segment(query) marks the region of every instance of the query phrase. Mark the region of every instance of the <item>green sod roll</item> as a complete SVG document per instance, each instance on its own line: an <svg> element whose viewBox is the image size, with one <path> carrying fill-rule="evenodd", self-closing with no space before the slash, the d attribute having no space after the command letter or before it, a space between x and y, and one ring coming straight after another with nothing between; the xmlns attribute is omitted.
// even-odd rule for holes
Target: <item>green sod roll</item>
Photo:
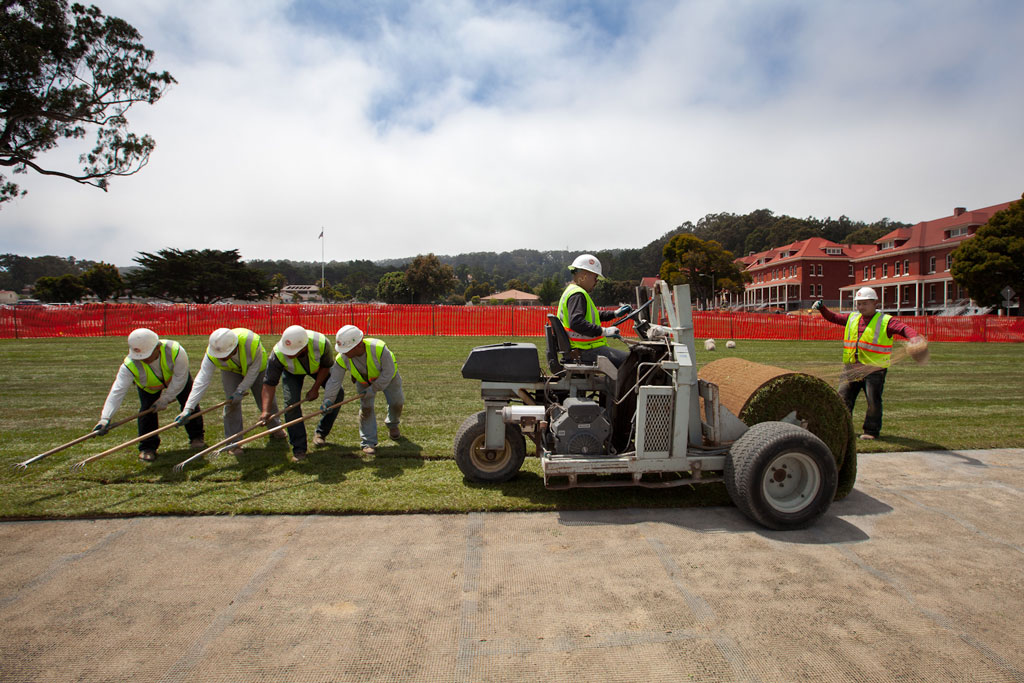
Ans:
<svg viewBox="0 0 1024 683"><path fill-rule="evenodd" d="M798 420L829 447L839 469L839 485L836 498L842 498L852 490L856 476L856 447L851 416L834 388L824 381L814 376L756 363L737 358L723 358L705 365L699 372L699 379L718 385L720 402L748 426L767 421L781 420L794 411Z"/></svg>

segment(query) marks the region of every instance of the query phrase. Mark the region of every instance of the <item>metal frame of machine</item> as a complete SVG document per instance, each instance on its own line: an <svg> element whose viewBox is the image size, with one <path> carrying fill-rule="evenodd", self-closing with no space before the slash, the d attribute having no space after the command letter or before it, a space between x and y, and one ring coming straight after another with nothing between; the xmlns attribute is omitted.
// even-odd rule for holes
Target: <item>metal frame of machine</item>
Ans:
<svg viewBox="0 0 1024 683"><path fill-rule="evenodd" d="M618 368L602 356L595 365L573 362L562 327L548 330L548 361L554 375L543 375L530 363L537 358L533 344L506 344L475 348L463 368L463 377L480 379L484 411L466 419L455 438L455 459L469 480L491 482L504 481L515 475L525 458L524 434L535 442L547 488L634 486L657 488L724 481L735 504L756 521L771 528L799 528L813 523L828 507L836 491L837 471L831 452L816 436L794 424L774 422L748 426L721 404L717 385L698 379L695 361L695 343L689 287L683 284L670 291L666 283L658 282L647 317L635 325L641 341L627 340L634 361Z"/></svg>

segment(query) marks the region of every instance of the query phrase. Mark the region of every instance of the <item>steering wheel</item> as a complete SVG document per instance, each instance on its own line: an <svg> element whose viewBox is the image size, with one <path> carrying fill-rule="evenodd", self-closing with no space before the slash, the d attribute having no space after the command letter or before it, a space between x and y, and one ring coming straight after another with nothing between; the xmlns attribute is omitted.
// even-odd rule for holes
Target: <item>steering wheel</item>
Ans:
<svg viewBox="0 0 1024 683"><path fill-rule="evenodd" d="M654 301L653 297L645 303L622 318L611 324L617 326L629 320L635 319L638 315L647 309Z"/></svg>

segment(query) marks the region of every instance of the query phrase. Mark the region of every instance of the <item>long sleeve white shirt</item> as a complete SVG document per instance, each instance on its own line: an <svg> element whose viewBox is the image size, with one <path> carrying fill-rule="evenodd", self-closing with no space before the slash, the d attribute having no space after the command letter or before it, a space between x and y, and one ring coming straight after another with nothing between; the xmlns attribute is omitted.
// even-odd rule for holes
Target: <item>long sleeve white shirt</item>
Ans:
<svg viewBox="0 0 1024 683"><path fill-rule="evenodd" d="M325 387L324 400L335 401L345 378L351 375L345 362L351 363L364 378L368 376L367 361L367 354L353 358L344 357L342 361L337 362L332 366L328 381ZM392 353L384 353L381 358L380 365L380 375L369 385L375 392L384 390L390 385L396 374L396 367Z"/></svg>
<svg viewBox="0 0 1024 683"><path fill-rule="evenodd" d="M126 365L122 363L109 392L101 414L101 419L110 420L120 407L124 397L135 383L133 375ZM160 397L176 397L183 389L187 381L189 370L189 363L187 354L183 346L181 347L174 363L171 383L160 393ZM154 361L148 364L159 377L160 375L160 363L159 355Z"/></svg>
<svg viewBox="0 0 1024 683"><path fill-rule="evenodd" d="M219 369L210 359L208 355L204 354L200 369L194 380L193 387L187 400L185 408L189 410L194 410L201 400L216 373ZM236 391L241 394L246 393L252 386L260 371L260 361L259 357L249 366ZM239 347L224 361L233 361L240 366Z"/></svg>

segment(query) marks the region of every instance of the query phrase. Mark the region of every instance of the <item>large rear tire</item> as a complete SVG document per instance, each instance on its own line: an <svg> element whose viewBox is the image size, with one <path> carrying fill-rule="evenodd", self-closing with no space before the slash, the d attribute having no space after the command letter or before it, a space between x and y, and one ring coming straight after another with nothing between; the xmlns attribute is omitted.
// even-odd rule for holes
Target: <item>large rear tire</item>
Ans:
<svg viewBox="0 0 1024 683"><path fill-rule="evenodd" d="M481 411L465 419L456 435L454 445L454 456L457 464L466 478L474 482L497 483L507 481L516 475L524 462L526 451L525 439L517 425L506 424L504 446L502 450L489 452L486 448L485 423L486 411Z"/></svg>
<svg viewBox="0 0 1024 683"><path fill-rule="evenodd" d="M765 422L754 425L734 443L726 460L724 473L727 490L735 505L752 520L768 528L782 530L805 528L817 521L829 508L837 490L838 474L835 459L826 444L811 432L786 422Z"/></svg>

